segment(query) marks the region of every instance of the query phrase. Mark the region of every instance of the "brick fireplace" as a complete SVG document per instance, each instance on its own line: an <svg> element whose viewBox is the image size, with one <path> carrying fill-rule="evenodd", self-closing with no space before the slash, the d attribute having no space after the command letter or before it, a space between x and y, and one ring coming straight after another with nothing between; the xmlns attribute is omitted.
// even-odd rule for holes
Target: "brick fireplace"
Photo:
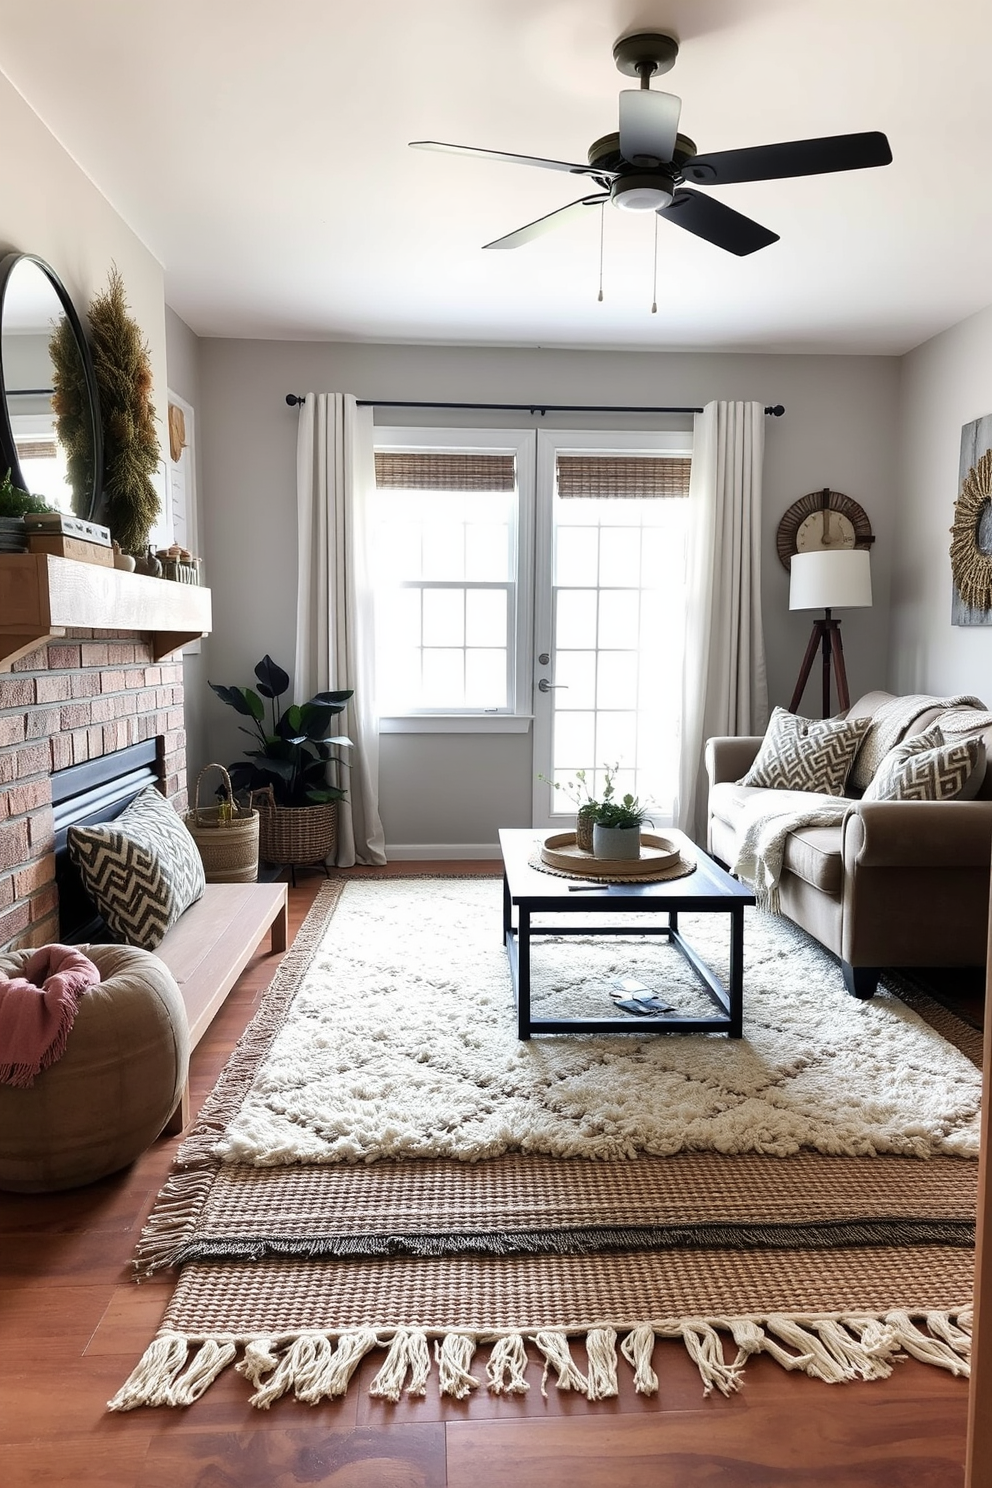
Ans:
<svg viewBox="0 0 992 1488"><path fill-rule="evenodd" d="M13 661L11 671L0 673L0 949L31 947L58 939L59 929L55 868L51 780L52 773L151 738L158 740L158 773L165 793L180 812L187 807L182 663L179 657L155 662L150 637L135 632L75 629Z"/></svg>

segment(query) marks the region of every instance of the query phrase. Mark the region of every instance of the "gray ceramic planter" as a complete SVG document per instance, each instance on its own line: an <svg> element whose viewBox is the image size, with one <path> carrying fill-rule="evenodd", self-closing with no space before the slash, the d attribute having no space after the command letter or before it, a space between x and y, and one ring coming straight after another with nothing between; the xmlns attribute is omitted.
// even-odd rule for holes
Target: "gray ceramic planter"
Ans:
<svg viewBox="0 0 992 1488"><path fill-rule="evenodd" d="M640 827L627 828L607 827L595 824L593 830L593 856L599 859L632 860L640 857Z"/></svg>

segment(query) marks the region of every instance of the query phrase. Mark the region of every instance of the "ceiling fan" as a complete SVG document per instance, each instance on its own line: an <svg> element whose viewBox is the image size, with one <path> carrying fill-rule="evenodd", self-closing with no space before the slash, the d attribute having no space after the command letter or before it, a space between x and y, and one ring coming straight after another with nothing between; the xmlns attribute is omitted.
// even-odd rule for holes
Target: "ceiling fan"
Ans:
<svg viewBox="0 0 992 1488"><path fill-rule="evenodd" d="M412 147L538 167L592 178L601 189L487 244L485 249L516 249L588 208L610 201L629 211L655 211L664 219L737 256L746 256L778 240L779 235L709 196L687 188L685 181L709 186L828 173L886 165L892 158L888 140L882 132L858 133L786 142L699 155L693 141L677 132L682 101L673 94L650 90L650 80L671 69L680 50L674 37L659 33L641 33L621 38L614 47L614 58L620 73L640 78L640 89L624 89L619 96L619 131L598 139L589 147L586 165L431 141L411 141Z"/></svg>

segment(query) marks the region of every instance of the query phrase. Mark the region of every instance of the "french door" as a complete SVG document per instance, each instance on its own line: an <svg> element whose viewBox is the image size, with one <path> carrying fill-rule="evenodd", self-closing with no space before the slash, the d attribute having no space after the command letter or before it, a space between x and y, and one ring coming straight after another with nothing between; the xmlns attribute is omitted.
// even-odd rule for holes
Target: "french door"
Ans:
<svg viewBox="0 0 992 1488"><path fill-rule="evenodd" d="M617 796L629 791L646 803L657 826L671 825L678 774L685 584L686 493L691 439L688 433L620 434L538 431L535 566L534 689L534 825L566 829L573 824L576 807L567 788L581 769L591 794L601 794L605 766L617 766ZM597 495L596 470L609 471L612 456L622 471L618 489L624 490L623 470L637 464L642 490L664 489L672 495ZM562 478L567 471L581 468L594 474L583 482ZM643 461L670 463L652 470ZM571 457L592 457L594 465Z"/></svg>

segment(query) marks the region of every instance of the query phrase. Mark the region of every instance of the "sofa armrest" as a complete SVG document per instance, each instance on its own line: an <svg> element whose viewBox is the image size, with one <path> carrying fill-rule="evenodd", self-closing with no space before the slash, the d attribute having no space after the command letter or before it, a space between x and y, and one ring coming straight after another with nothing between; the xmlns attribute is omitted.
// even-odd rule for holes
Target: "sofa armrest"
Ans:
<svg viewBox="0 0 992 1488"><path fill-rule="evenodd" d="M845 873L862 868L989 868L992 863L992 800L950 801L860 801L845 823L844 844Z"/></svg>
<svg viewBox="0 0 992 1488"><path fill-rule="evenodd" d="M704 755L704 761L711 785L723 782L735 782L745 774L757 755L764 736L720 736L707 739Z"/></svg>

